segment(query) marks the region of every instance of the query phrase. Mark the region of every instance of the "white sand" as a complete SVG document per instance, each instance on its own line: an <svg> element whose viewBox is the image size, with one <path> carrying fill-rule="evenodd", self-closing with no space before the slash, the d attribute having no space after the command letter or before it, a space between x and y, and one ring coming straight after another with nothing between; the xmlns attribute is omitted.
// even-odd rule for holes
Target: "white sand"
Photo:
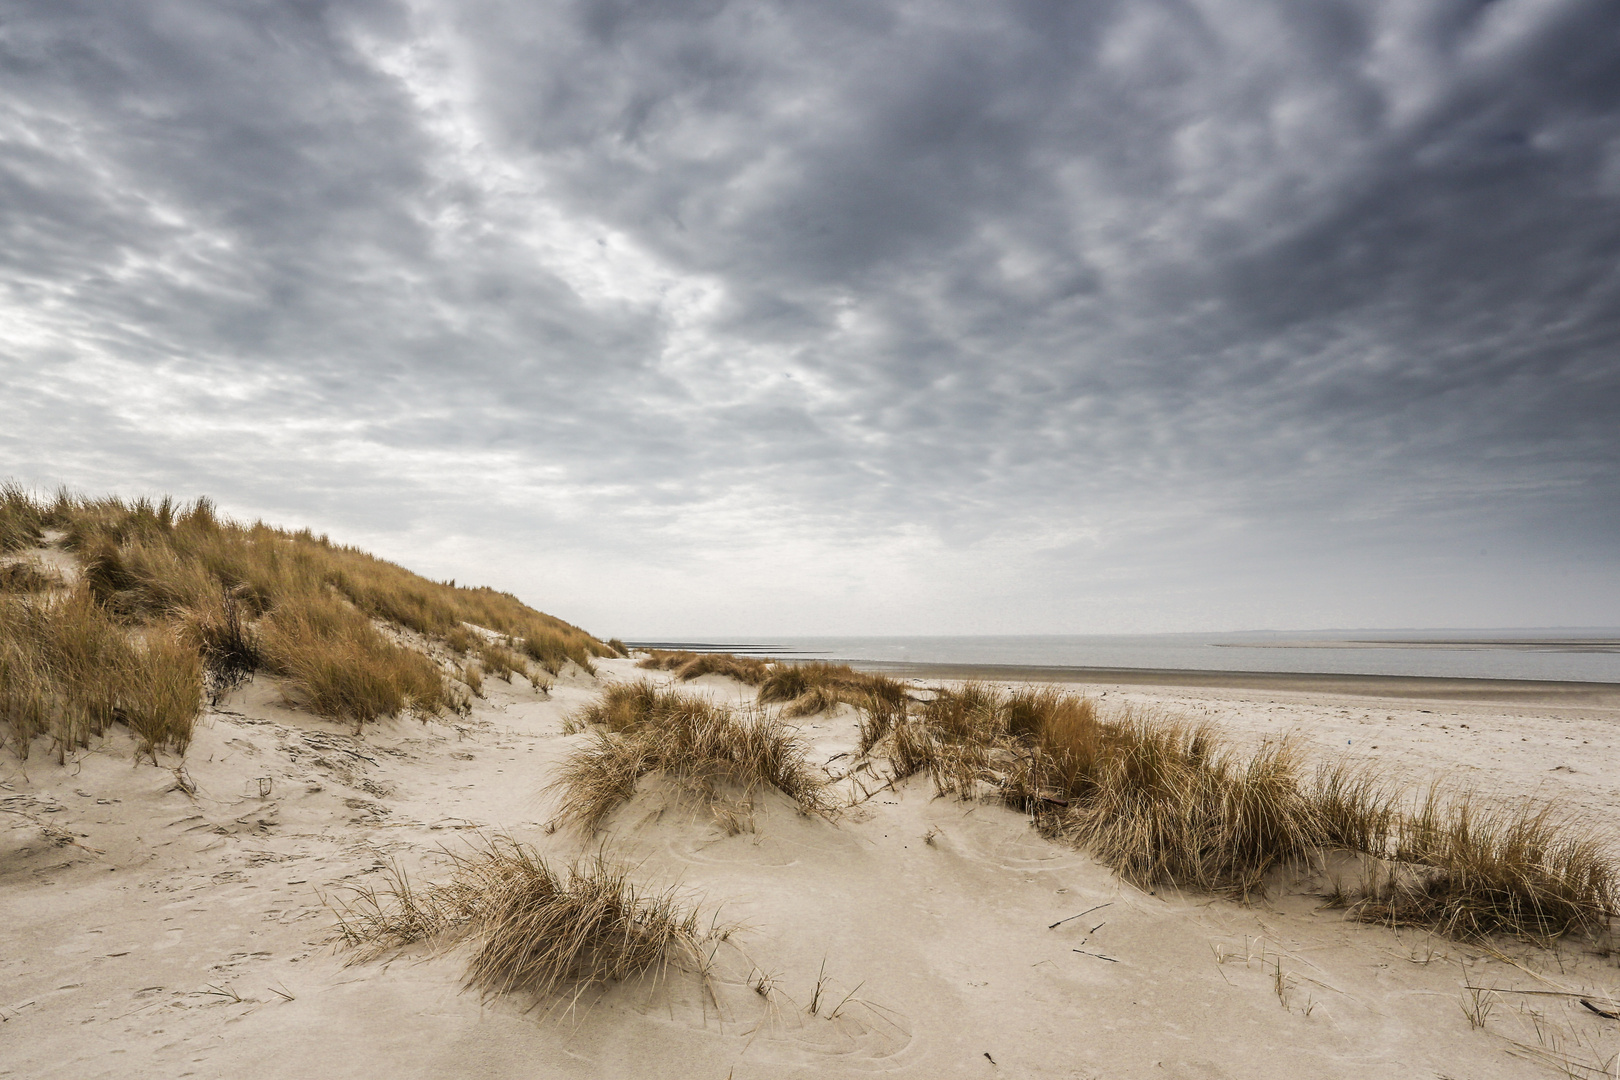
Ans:
<svg viewBox="0 0 1620 1080"><path fill-rule="evenodd" d="M1510 960L1470 946L1345 922L1299 881L1250 908L1201 896L1155 895L1123 884L1085 855L1040 839L1021 816L995 806L935 798L923 777L832 822L803 818L774 793L756 808L756 831L727 837L705 812L654 781L595 838L544 831L548 771L580 738L561 735L561 717L595 693L588 678L560 678L550 700L491 679L490 697L464 722L388 722L353 740L345 728L276 706L273 687L255 684L206 717L183 765L193 796L166 765L136 764L122 735L68 761L0 758L0 1073L3 1077L161 1077L846 1077L1504 1077L1559 1076L1537 1053L1597 1064L1620 1051L1620 1027L1563 996L1503 994L1481 1032L1463 1016L1464 985L1616 994L1617 964L1568 944L1555 954L1513 945ZM473 828L502 828L564 860L603 845L651 884L678 883L742 930L718 948L708 992L688 977L616 986L563 1017L461 992L462 957L410 952L393 960L353 965L327 942L333 919L323 903L395 859L421 877L445 873L436 848L461 844ZM1321 748L1375 756L1419 777L1449 771L1505 791L1565 796L1611 821L1620 805L1613 709L1549 710L1183 688L1098 688L1119 699L1205 716L1245 740L1295 731ZM852 748L855 720L847 710L804 727L822 760ZM738 697L737 684L709 678L698 689ZM826 979L817 1015L807 1012L822 965ZM606 677L630 677L629 662L606 662ZM769 997L752 989L762 975L775 979ZM1054 930L1048 924L1096 908Z"/></svg>

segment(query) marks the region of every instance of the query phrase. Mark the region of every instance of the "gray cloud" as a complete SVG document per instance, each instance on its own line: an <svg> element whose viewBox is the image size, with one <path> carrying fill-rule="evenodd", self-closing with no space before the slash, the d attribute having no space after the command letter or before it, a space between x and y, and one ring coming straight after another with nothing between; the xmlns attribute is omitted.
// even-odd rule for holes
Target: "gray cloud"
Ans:
<svg viewBox="0 0 1620 1080"><path fill-rule="evenodd" d="M0 468L40 482L215 493L232 510L331 529L440 574L490 578L605 632L739 630L1047 631L1268 625L1611 622L1620 593L1620 305L1620 57L1602 0L1397 5L1174 2L945 4L421 3L0 5Z"/></svg>

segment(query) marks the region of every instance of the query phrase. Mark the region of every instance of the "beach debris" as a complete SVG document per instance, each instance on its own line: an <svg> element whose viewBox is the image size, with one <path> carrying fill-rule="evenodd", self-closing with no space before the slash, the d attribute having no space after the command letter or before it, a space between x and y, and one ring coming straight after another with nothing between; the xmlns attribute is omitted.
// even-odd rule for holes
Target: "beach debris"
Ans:
<svg viewBox="0 0 1620 1080"><path fill-rule="evenodd" d="M1072 921L1092 912L1112 905L1112 901L1102 904L1096 905L1077 914L1060 920L1054 923L1049 925L1049 929L1054 929L1068 922Z"/></svg>
<svg viewBox="0 0 1620 1080"><path fill-rule="evenodd" d="M1620 1011L1616 1011L1599 1007L1589 1000L1583 997L1579 999L1581 1004L1590 1011L1601 1017L1613 1020L1620 1020Z"/></svg>

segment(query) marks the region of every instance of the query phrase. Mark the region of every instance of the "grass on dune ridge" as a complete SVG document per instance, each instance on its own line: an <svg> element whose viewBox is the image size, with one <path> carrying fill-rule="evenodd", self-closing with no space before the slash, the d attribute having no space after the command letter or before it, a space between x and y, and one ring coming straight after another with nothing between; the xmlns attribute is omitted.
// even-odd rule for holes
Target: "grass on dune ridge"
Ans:
<svg viewBox="0 0 1620 1080"><path fill-rule="evenodd" d="M1620 905L1620 876L1612 836L1546 802L1489 798L1436 783L1418 792L1369 766L1329 763L1308 774L1301 748L1288 740L1266 742L1248 755L1233 750L1209 727L1126 709L1104 717L1091 699L1050 688L1003 691L973 682L956 689L941 688L915 712L870 711L862 723L862 748L887 754L896 779L927 772L939 794L995 797L1031 813L1041 830L1084 847L1135 883L1165 883L1245 897L1262 891L1266 874L1276 867L1305 862L1330 849L1362 855L1366 879L1334 897L1361 920L1427 927L1465 939L1506 932L1544 941L1574 931L1606 933Z"/></svg>
<svg viewBox="0 0 1620 1080"><path fill-rule="evenodd" d="M531 675L530 663L556 674L568 661L592 671L592 659L614 651L581 630L494 590L430 581L391 563L311 534L223 520L205 498L189 504L59 495L43 501L11 483L0 488L0 548L9 560L0 578L0 616L6 629L0 654L0 729L24 756L36 735L49 736L60 754L117 721L130 724L147 745L184 749L205 683L216 692L261 669L277 676L288 698L322 715L359 724L411 709L429 713L461 704L487 669L500 676ZM78 579L70 586L14 554L44 545L47 535L80 564ZM432 658L432 644L467 657L460 664ZM116 658L90 664L85 655ZM473 636L466 623L487 629Z"/></svg>
<svg viewBox="0 0 1620 1080"><path fill-rule="evenodd" d="M791 718L813 715L846 703L864 708L874 703L892 708L906 701L905 685L887 677L855 671L847 663L773 661L722 653L703 653L675 650L651 650L638 664L640 668L672 672L677 680L688 681L710 674L726 676L758 689L759 702L784 704L783 715Z"/></svg>
<svg viewBox="0 0 1620 1080"><path fill-rule="evenodd" d="M735 784L748 793L770 786L784 793L806 814L830 811L826 774L810 763L807 749L792 729L759 708L738 709L645 680L610 685L597 700L570 720L571 732L593 727L590 740L566 759L551 787L557 798L557 821L594 831L612 811L633 797L639 779L654 772L668 774L713 803L721 796L721 784Z"/></svg>
<svg viewBox="0 0 1620 1080"><path fill-rule="evenodd" d="M438 948L470 945L466 984L487 996L518 991L572 1003L591 988L645 973L659 978L670 968L700 972L704 966L700 943L724 931L701 931L697 912L673 890L649 891L635 885L624 870L600 855L562 870L551 866L535 849L507 836L485 838L466 855L452 854L453 870L450 880L414 887L396 865L387 875L383 887L361 886L338 912L338 933L345 945L362 950L361 957L423 941Z"/></svg>
<svg viewBox="0 0 1620 1080"><path fill-rule="evenodd" d="M904 683L883 676L856 671L846 664L810 662L777 664L759 687L759 700L764 703L784 703L784 715L791 717L806 716L821 712L842 703L865 707L869 705L892 708L902 706L908 697Z"/></svg>
<svg viewBox="0 0 1620 1080"><path fill-rule="evenodd" d="M679 680L688 681L711 674L729 677L751 686L759 686L769 675L771 668L769 663L761 659L717 653L701 653L677 650L650 650L636 665L643 669L669 671Z"/></svg>

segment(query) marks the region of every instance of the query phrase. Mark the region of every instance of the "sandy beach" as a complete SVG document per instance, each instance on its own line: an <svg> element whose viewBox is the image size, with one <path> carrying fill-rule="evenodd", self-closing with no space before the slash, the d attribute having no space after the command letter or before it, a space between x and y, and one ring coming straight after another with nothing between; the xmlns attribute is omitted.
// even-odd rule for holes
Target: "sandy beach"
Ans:
<svg viewBox="0 0 1620 1080"><path fill-rule="evenodd" d="M0 1075L20 1077L835 1077L1452 1077L1599 1076L1620 1049L1620 1024L1589 1011L1620 994L1616 962L1569 940L1554 952L1507 940L1490 947L1356 923L1324 907L1322 875L1288 875L1252 904L1128 885L1084 853L1040 837L1025 817L993 804L936 797L924 776L879 793L829 820L804 816L774 791L754 799L746 828L733 832L668 784L650 777L596 836L547 828L551 771L587 735L563 735L564 719L611 681L645 676L626 660L603 660L596 680L570 666L548 696L491 678L469 716L385 721L363 732L285 707L264 675L205 713L186 758L135 763L131 740L117 732L67 760L1 758ZM650 884L679 886L712 920L738 928L715 945L707 984L680 970L612 986L572 1007L463 991L464 956L414 949L366 963L334 946L332 906L397 864L418 881L444 877L450 850L499 829L564 862L603 850ZM1347 694L1296 686L1132 685L1117 680L1075 686L1103 701L1206 719L1241 743L1294 734L1319 755L1365 755L1415 779L1451 774L1494 792L1557 797L1609 821L1620 809L1620 757L1612 736L1620 708L1600 700L1459 700L1454 696ZM836 772L856 744L856 713L846 706L799 722L816 758ZM709 675L687 686L725 701L746 701L750 688ZM1484 1028L1474 1029L1465 1012L1476 987L1492 988Z"/></svg>

